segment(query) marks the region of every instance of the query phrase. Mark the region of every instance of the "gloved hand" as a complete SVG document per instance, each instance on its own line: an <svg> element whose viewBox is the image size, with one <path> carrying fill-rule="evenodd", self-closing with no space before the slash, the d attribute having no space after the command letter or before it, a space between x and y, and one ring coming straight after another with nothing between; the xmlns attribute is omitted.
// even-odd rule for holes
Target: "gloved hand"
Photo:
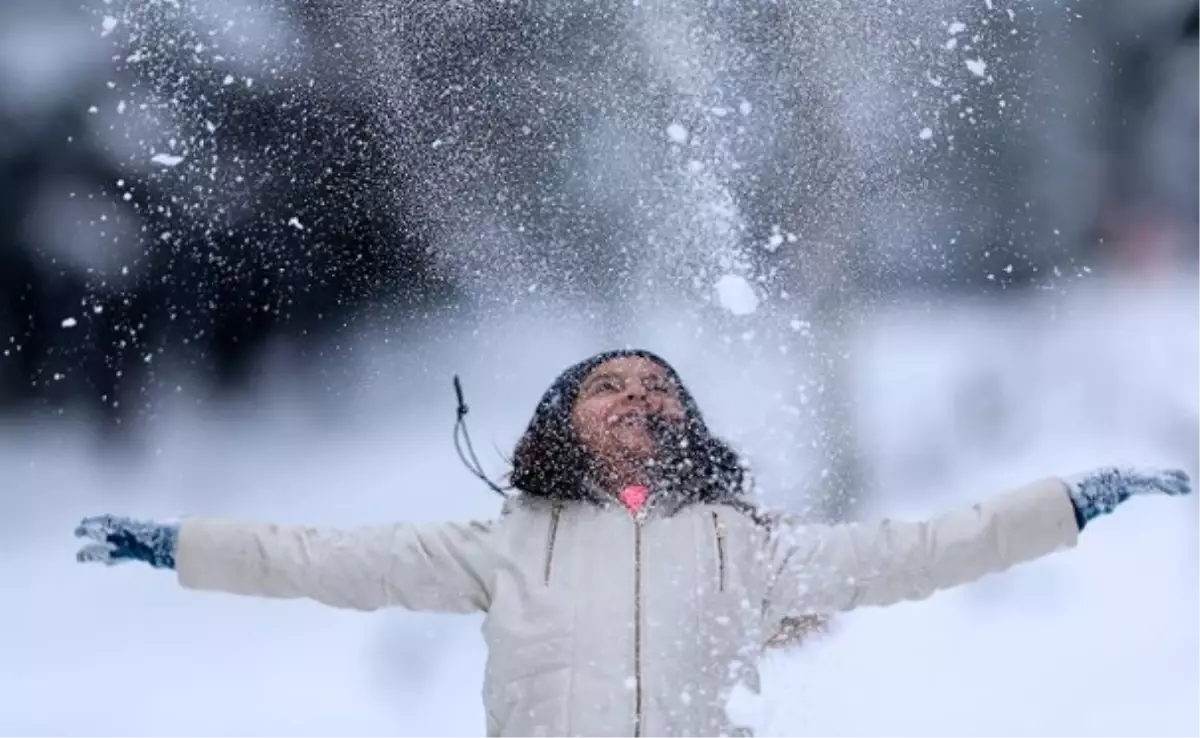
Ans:
<svg viewBox="0 0 1200 738"><path fill-rule="evenodd" d="M75 536L96 541L81 547L76 556L78 562L99 562L110 566L131 561L143 561L156 568L175 569L175 552L179 528L178 524L136 520L121 516L104 515L84 518L75 530Z"/></svg>
<svg viewBox="0 0 1200 738"><path fill-rule="evenodd" d="M1095 518L1109 513L1132 496L1146 494L1164 494L1174 496L1189 494L1192 490L1192 483L1187 473L1181 470L1145 469L1122 467L1105 467L1065 478L1080 530L1089 522Z"/></svg>

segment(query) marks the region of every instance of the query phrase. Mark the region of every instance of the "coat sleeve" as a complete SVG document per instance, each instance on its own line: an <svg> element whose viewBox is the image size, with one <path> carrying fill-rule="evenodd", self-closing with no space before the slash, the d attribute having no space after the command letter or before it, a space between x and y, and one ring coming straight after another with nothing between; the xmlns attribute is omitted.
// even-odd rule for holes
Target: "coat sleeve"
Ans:
<svg viewBox="0 0 1200 738"><path fill-rule="evenodd" d="M371 610L395 605L412 610L447 612L487 611L489 604L494 559L491 523L400 524L345 530L292 526L250 524L214 519L187 519L181 526L176 552L178 582L185 588L278 598L308 598L336 607Z"/></svg>
<svg viewBox="0 0 1200 738"><path fill-rule="evenodd" d="M904 601L925 599L937 591L961 585L1076 544L1079 530L1064 482L1049 478L964 509L956 510L925 522L884 521L871 524L818 525L782 524L769 539L767 556L773 567L764 609L769 623L776 624L803 614L845 611L864 606L883 606Z"/></svg>

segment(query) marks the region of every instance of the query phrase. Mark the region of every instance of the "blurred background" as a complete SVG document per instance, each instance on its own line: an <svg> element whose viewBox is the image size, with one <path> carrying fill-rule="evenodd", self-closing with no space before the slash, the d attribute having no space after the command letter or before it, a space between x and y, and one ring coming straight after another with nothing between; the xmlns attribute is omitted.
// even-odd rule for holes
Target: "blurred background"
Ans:
<svg viewBox="0 0 1200 738"><path fill-rule="evenodd" d="M1114 462L1200 466L1197 3L1183 0L916 0L912 2L433 1L10 0L0 5L0 471L0 589L0 731L8 734L453 735L481 733L482 644L476 618L336 612L316 606L184 593L162 572L75 566L71 530L82 514L215 515L331 525L494 516L500 500L460 467L451 443L454 373L463 376L476 446L496 477L541 392L563 366L601 348L638 344L675 362L717 428L752 460L765 503L825 520L924 516L1034 478ZM1140 502L1089 529L1080 549L921 603L843 616L825 639L767 659L764 698L744 704L763 734L1194 735L1200 732L1200 564L1196 499Z"/></svg>

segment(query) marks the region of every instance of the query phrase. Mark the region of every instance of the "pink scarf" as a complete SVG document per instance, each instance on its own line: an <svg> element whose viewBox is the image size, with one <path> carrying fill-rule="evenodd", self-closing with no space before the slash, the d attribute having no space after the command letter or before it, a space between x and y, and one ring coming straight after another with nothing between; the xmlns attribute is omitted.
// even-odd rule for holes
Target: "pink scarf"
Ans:
<svg viewBox="0 0 1200 738"><path fill-rule="evenodd" d="M643 507L648 500L649 490L644 485L632 485L627 487L620 493L619 498L621 502L625 505L630 512L636 515Z"/></svg>

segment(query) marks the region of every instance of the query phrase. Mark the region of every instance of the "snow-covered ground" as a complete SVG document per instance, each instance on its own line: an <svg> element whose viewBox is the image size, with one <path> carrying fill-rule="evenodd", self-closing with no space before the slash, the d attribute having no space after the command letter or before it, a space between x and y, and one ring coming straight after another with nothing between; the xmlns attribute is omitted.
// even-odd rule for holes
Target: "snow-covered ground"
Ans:
<svg viewBox="0 0 1200 738"><path fill-rule="evenodd" d="M472 334L395 354L378 350L340 375L346 397L337 407L306 402L284 383L254 406L176 406L158 420L144 456L119 457L61 426L0 429L1 500L0 731L7 734L469 735L483 732L481 619L392 612L364 615L302 602L265 601L180 591L170 575L134 565L112 569L74 564L71 531L79 516L104 511L151 517L191 513L343 525L394 519L429 520L493 515L499 500L461 469L449 441L453 415L450 373L463 373L476 445L489 461L492 442L509 449L541 391L560 367L602 346L568 316L536 324L497 320ZM796 651L767 657L761 714L764 734L1013 735L1194 735L1200 732L1200 592L1195 498L1141 500L1089 528L1077 549L924 602L840 616L833 633ZM1196 464L1198 332L1195 283L1171 289L1083 289L1067 300L1053 295L1008 304L896 309L870 323L854 353L864 435L878 489L858 515L922 516L1038 476L1115 462ZM720 429L752 453L782 421L771 393L788 389L787 355L748 363L704 338L649 321L641 338L676 362Z"/></svg>

